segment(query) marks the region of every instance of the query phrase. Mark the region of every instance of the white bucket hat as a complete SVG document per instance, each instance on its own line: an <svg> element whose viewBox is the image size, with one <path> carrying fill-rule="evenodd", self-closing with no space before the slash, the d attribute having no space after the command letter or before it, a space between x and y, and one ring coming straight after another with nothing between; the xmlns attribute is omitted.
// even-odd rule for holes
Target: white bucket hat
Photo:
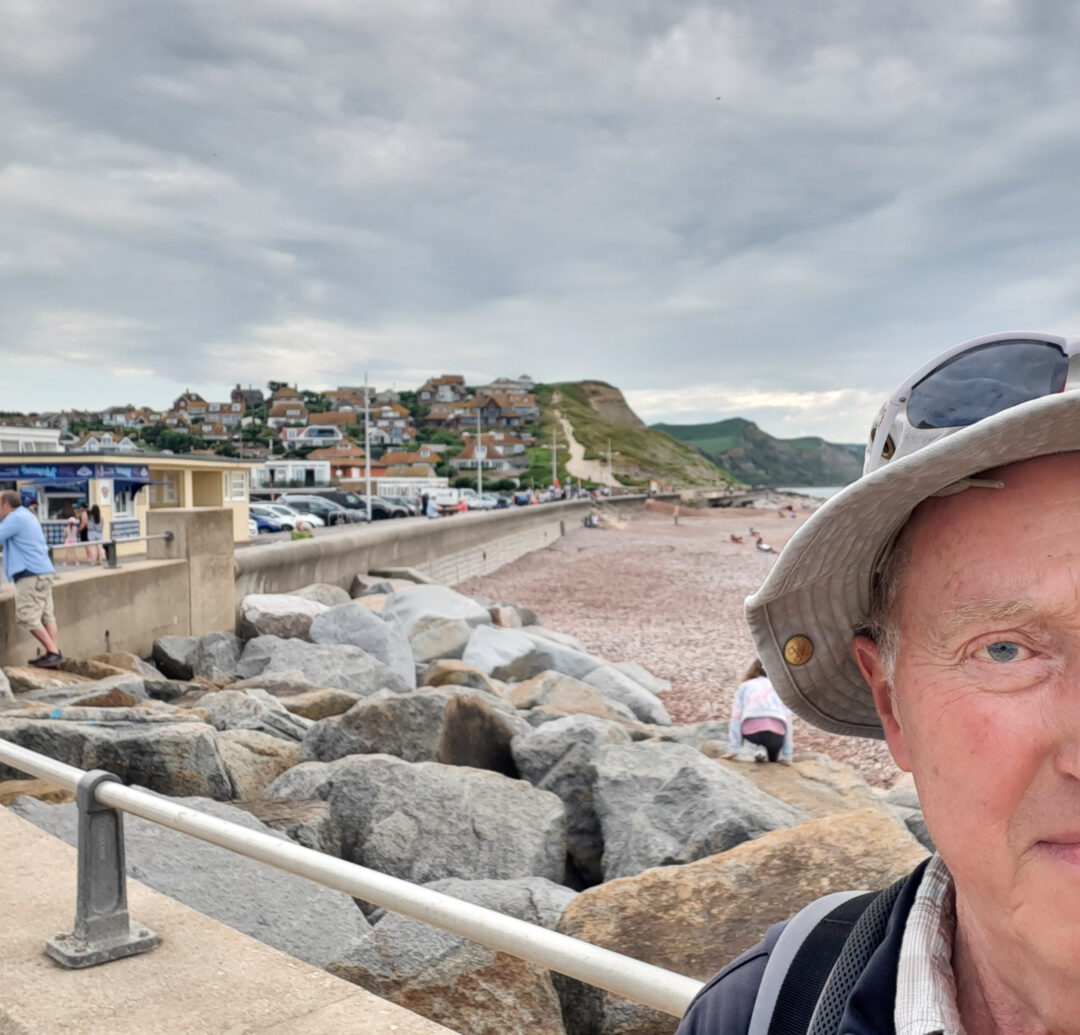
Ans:
<svg viewBox="0 0 1080 1035"><path fill-rule="evenodd" d="M884 406L872 431L864 475L821 506L791 538L759 590L746 600L746 618L764 668L779 695L793 711L817 727L837 734L881 738L883 734L871 694L851 654L850 645L855 633L868 623L873 583L890 548L912 512L924 500L988 483L976 479L980 472L1045 455L1080 449L1080 340L1015 331L972 340L942 354L903 383ZM1052 381L1040 382L1042 374L1023 358L1025 347L1058 349ZM1007 355L1002 345L1010 346L1012 361L1024 363L1020 387L1014 370L994 370L985 376L971 372ZM910 419L916 398L923 412ZM980 410L1007 407L980 417ZM952 426L926 426L963 421Z"/></svg>

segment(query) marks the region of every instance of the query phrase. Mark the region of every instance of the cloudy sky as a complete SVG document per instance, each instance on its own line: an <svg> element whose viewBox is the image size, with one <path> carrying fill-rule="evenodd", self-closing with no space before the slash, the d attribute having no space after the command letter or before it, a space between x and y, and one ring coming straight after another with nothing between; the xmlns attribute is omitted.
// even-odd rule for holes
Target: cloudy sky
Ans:
<svg viewBox="0 0 1080 1035"><path fill-rule="evenodd" d="M315 388L360 380L413 388L431 372L463 372L469 380L526 372L541 380L598 378L620 385L645 419L689 422L747 415L773 433L860 441L882 396L911 369L954 341L1001 328L1080 331L1080 73L1077 5L1069 2L770 0L700 3L671 0L243 0L0 0L0 410L137 403L164 406L186 387L220 399L234 383L284 379Z"/></svg>

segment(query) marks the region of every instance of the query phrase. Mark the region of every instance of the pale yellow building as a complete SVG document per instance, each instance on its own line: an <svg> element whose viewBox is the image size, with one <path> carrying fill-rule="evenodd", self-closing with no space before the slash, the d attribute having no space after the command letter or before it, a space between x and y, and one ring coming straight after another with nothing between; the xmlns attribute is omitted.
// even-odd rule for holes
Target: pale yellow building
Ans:
<svg viewBox="0 0 1080 1035"><path fill-rule="evenodd" d="M149 510L166 507L225 507L232 510L234 542L249 540L248 509L250 470L261 462L197 454L140 453L0 454L0 488L19 489L25 505L34 501L49 545L61 545L70 534L69 521L78 505L97 505L101 512L104 539L117 541L119 555L145 552L145 542L123 542L146 536L146 515Z"/></svg>

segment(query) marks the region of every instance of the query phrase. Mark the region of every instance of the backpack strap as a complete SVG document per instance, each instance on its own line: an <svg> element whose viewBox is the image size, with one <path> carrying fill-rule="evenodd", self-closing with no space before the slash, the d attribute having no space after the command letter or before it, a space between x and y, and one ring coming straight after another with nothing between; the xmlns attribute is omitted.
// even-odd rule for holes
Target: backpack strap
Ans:
<svg viewBox="0 0 1080 1035"><path fill-rule="evenodd" d="M843 945L817 1003L809 1028L810 1035L837 1035L850 994L873 954L884 940L895 903L910 878L904 877L885 889L868 902Z"/></svg>
<svg viewBox="0 0 1080 1035"><path fill-rule="evenodd" d="M757 995L747 1035L806 1035L822 990L854 924L877 893L849 891L830 894L811 902L788 922L770 953ZM777 1011L777 1004L782 1002L783 1008Z"/></svg>

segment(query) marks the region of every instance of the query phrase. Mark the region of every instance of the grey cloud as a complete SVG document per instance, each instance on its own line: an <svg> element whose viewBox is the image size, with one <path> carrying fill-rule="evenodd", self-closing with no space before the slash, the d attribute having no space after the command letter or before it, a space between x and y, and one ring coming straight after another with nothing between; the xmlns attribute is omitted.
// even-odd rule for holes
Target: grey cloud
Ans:
<svg viewBox="0 0 1080 1035"><path fill-rule="evenodd" d="M746 0L724 4L602 0L524 5L258 0L236 6L192 0L163 5L116 0L77 4L27 3L0 43L3 58L0 281L0 345L9 368L0 387L26 405L102 404L140 395L159 405L188 385L219 395L228 381L261 381L281 370L317 378L408 383L424 371L529 372L541 378L602 377L630 389L683 391L683 402L651 418L695 412L698 385L815 392L856 390L830 418L842 439L871 416L854 409L954 340L1013 324L1059 329L1080 311L1075 265L1078 85L1075 5L973 0L898 5ZM780 434L806 414L766 408L757 415ZM111 381L85 375L96 365L124 371Z"/></svg>

